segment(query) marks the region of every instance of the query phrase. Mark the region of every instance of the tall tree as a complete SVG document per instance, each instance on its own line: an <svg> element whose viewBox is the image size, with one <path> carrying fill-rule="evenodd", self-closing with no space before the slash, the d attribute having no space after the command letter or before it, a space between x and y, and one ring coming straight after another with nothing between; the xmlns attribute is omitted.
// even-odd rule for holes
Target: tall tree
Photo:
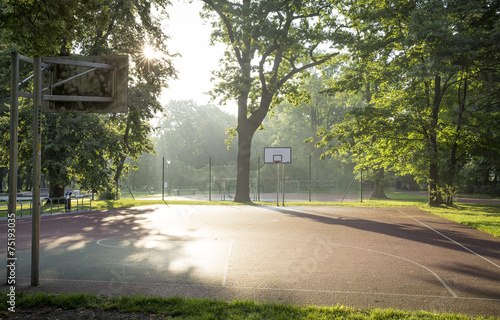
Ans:
<svg viewBox="0 0 500 320"><path fill-rule="evenodd" d="M118 114L107 117L110 129L119 139L108 145L108 155L113 161L114 174L113 179L116 186L124 171L127 157L137 160L143 152L154 153L154 147L149 135L155 130L150 120L162 109L158 100L161 89L166 86L166 80L175 76L175 72L167 46L168 37L162 30L160 20L153 15L153 6L157 7L161 13L160 17L166 18L165 7L171 3L167 0L142 1L120 0L115 0L109 3L101 3L100 19L87 27L88 36L81 39L80 43L83 53L90 55L115 54L127 54L133 67L129 69L131 74L129 93L128 113L123 115ZM149 47L158 53L155 58L145 57L144 50Z"/></svg>
<svg viewBox="0 0 500 320"><path fill-rule="evenodd" d="M337 23L334 5L328 1L297 0L285 1L257 1L245 0L234 2L223 0L202 0L205 4L204 11L206 18L215 13L218 18L214 24L213 40L222 42L229 45L222 63L222 69L214 74L220 79L213 94L220 96L222 100L235 99L238 105L238 122L236 131L238 136L237 177L237 188L234 202L250 202L249 189L250 160L252 139L255 132L261 125L273 104L283 95L295 88L294 78L305 73L309 69L327 62L338 53L332 51L344 34L341 27Z"/></svg>
<svg viewBox="0 0 500 320"><path fill-rule="evenodd" d="M168 37L162 31L159 18L166 17L165 7L171 3L167 0L138 1L124 0L104 1L100 0L80 1L81 0L41 1L30 0L2 2L0 22L6 33L5 40L16 45L18 50L27 55L69 55L77 53L84 55L125 54L129 55L130 66L129 113L125 115L106 116L100 115L101 120L94 123L94 116L86 115L48 115L44 117L44 126L48 133L56 129L50 125L66 121L67 125L61 124L67 131L63 134L50 135L52 139L65 136L65 139L57 141L52 140L44 146L46 155L42 159L44 169L54 176L56 172L50 168L51 160L47 155L57 154L59 165L65 165L65 169L57 171L58 179L51 179L52 184L57 185L58 193L51 196L60 196L69 176L61 176L62 173L83 170L92 157L97 157L92 162L103 163L103 158L114 160L115 180L120 177L127 155L135 157L143 151L152 152L152 145L147 135L153 130L149 122L160 108L158 98L161 88L166 85L166 79L174 77L175 72L168 54L166 41ZM58 153L57 149L64 145L69 149L77 150L81 135L70 123L77 118L103 127L94 131L106 130L107 134L101 134L100 137L108 137L107 144L101 145L104 152L82 154L78 157L72 156L70 152ZM146 45L163 54L155 59L146 59L143 51ZM103 184L84 180L91 175L80 176L81 185L103 186ZM110 173L105 166L95 166L95 170L100 168L100 175L105 177ZM153 7L158 9L159 19L153 11Z"/></svg>
<svg viewBox="0 0 500 320"><path fill-rule="evenodd" d="M171 101L164 107L163 116L158 125L158 129L156 135L156 149L159 155L165 156L168 160L181 162L186 165L197 169L207 166L209 157L212 157L212 164L217 165L223 165L236 155L234 150L227 150L227 145L223 142L227 136L226 132L235 126L236 121L235 117L230 115L213 105L198 105L192 101Z"/></svg>
<svg viewBox="0 0 500 320"><path fill-rule="evenodd" d="M373 62L373 55L377 54L373 52L364 52L360 51L352 54L343 55L343 66L336 75L325 81L328 88L324 92L329 95L336 95L340 93L349 94L358 96L362 99L356 107L358 109L368 105L372 102L372 97L377 90L381 81L380 76L372 70L377 69L377 64ZM371 132L371 136L367 136L365 143L361 143L360 139L353 140L353 139L342 140L343 145L336 144L328 153L339 158L356 163L355 170L359 172L364 171L365 179L373 181L373 185L374 189L371 197L379 199L387 198L384 188L385 184L385 170L376 156L368 158L366 156L370 149L373 151L372 145L377 141L377 130ZM354 118L346 118L345 123L335 125L339 136L345 135L351 130L350 136L354 131L359 129L354 121ZM356 36L360 41L364 34L358 30ZM317 145L321 147L326 144L320 142ZM320 135L325 133L322 127ZM363 134L369 134L365 130Z"/></svg>
<svg viewBox="0 0 500 320"><path fill-rule="evenodd" d="M498 3L489 1L435 0L430 1L384 2L374 0L347 7L343 12L352 24L370 32L362 37L356 47L351 49L371 54L378 67L372 69L381 79L379 91L373 96L371 105L363 110L356 110L351 116L358 129L352 137L358 142L372 143L366 151L373 150L365 156L379 159L385 166L402 173L411 173L426 179L429 187L429 205L438 205L444 202L451 203L451 195L454 189L453 182L459 159L466 159L471 149L469 141L483 142L477 136L483 136L481 128L477 127L479 115L488 110L498 110L498 101L493 90L479 90L484 86L493 87L490 82L498 76ZM370 142L369 135L377 134L377 140ZM335 134L325 140L336 138Z"/></svg>
<svg viewBox="0 0 500 320"><path fill-rule="evenodd" d="M105 189L109 183L109 165L105 156L106 146L112 139L103 118L95 114L70 114L66 115L54 114L49 114L44 117L42 141L43 167L48 176L50 187L50 195L54 197L63 196L64 188L72 182L78 182L81 188L95 192Z"/></svg>

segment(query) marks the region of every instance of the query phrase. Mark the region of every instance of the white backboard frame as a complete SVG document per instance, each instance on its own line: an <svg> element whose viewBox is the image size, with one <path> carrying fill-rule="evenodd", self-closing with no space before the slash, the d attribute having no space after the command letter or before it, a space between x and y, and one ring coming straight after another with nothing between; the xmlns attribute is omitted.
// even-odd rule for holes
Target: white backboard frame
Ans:
<svg viewBox="0 0 500 320"><path fill-rule="evenodd" d="M279 163L290 164L292 159L291 154L291 147L265 147L264 150L264 163L268 164L273 163ZM281 161L277 162L277 161L279 157L281 157Z"/></svg>

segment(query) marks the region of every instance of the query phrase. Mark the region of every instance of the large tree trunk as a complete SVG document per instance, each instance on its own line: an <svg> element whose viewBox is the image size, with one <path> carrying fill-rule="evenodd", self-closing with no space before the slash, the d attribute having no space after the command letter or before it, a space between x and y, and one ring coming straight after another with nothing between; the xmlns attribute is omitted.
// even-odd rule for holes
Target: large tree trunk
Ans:
<svg viewBox="0 0 500 320"><path fill-rule="evenodd" d="M428 205L431 206L437 206L441 205L443 200L440 192L438 189L438 167L437 160L435 160L431 159L431 162L429 168L429 194Z"/></svg>
<svg viewBox="0 0 500 320"><path fill-rule="evenodd" d="M456 177L458 171L458 167L457 154L459 146L459 140L460 134L462 130L463 118L466 107L468 84L466 76L458 87L458 106L459 106L456 125L455 132L455 139L451 148L450 159L450 165L448 174L446 196L444 203L449 206L453 206L453 194L455 189L456 181L455 177ZM464 71L468 72L467 67Z"/></svg>
<svg viewBox="0 0 500 320"><path fill-rule="evenodd" d="M64 196L65 187L57 186L55 186L51 184L50 186L50 190L49 192L50 196L48 197L53 198L59 198Z"/></svg>
<svg viewBox="0 0 500 320"><path fill-rule="evenodd" d="M3 187L2 183L5 177L7 177L9 172L9 167L0 167L0 190L1 188L3 193Z"/></svg>
<svg viewBox="0 0 500 320"><path fill-rule="evenodd" d="M376 170L375 169L374 188L371 198L380 199L386 199L388 198L386 194L385 195L384 184L384 180L385 172L384 168L380 168Z"/></svg>
<svg viewBox="0 0 500 320"><path fill-rule="evenodd" d="M433 107L431 115L430 141L431 147L431 152L429 168L429 193L428 206L437 206L441 205L443 200L440 191L438 190L439 172L439 168L438 166L439 158L437 140L437 127L438 123L439 111L441 96L441 79L439 75L436 74L434 84L434 96Z"/></svg>
<svg viewBox="0 0 500 320"><path fill-rule="evenodd" d="M251 202L250 195L249 180L250 182L250 167L251 145L253 134L246 133L242 133L238 129L238 144L237 167L237 177L236 194L234 200L236 202L243 203L247 203Z"/></svg>
<svg viewBox="0 0 500 320"><path fill-rule="evenodd" d="M66 178L62 172L62 170L58 170L61 168L51 168L48 170L49 182L50 186L49 193L49 198L56 198L63 197L65 191L65 187L64 187L66 183L63 181L67 181ZM62 184L64 185L60 185L63 180Z"/></svg>
<svg viewBox="0 0 500 320"><path fill-rule="evenodd" d="M119 179L121 176L125 163L127 156L127 154L124 154L121 158L118 164L117 163L117 168L113 179L114 179L116 189L115 198L117 201L119 198Z"/></svg>
<svg viewBox="0 0 500 320"><path fill-rule="evenodd" d="M126 125L124 132L123 141L125 148L125 152L123 152L119 161L116 165L117 167L115 174L113 178L115 185L116 188L115 199L118 200L120 195L119 188L119 180L122 174L126 159L130 151L129 141L128 140L130 132L131 119L130 112L127 116Z"/></svg>

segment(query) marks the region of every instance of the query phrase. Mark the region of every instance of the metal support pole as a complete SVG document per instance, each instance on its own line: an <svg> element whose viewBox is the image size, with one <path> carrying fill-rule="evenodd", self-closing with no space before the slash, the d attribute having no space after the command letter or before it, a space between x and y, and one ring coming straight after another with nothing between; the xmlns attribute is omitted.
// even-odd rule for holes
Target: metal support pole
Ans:
<svg viewBox="0 0 500 320"><path fill-rule="evenodd" d="M258 157L258 161L257 176L257 201L260 201L260 165L261 167L260 162L260 157Z"/></svg>
<svg viewBox="0 0 500 320"><path fill-rule="evenodd" d="M41 207L40 198L41 174L41 105L42 101L41 96L42 87L41 66L41 56L35 56L34 61L34 97L33 120L33 203L32 226L32 243L31 286L39 286L39 247L40 225L40 211Z"/></svg>
<svg viewBox="0 0 500 320"><path fill-rule="evenodd" d="M282 167L282 206L285 206L285 165L283 162Z"/></svg>
<svg viewBox="0 0 500 320"><path fill-rule="evenodd" d="M163 156L162 159L162 201L164 201L164 192L165 176L165 160Z"/></svg>
<svg viewBox="0 0 500 320"><path fill-rule="evenodd" d="M313 201L312 200L311 193L312 195L312 157L310 154L309 159L309 202Z"/></svg>
<svg viewBox="0 0 500 320"><path fill-rule="evenodd" d="M126 185L128 190L129 190L129 192L134 200L135 200L135 198L132 192L131 191L131 190L128 184L126 179L123 179L123 181L124 181Z"/></svg>
<svg viewBox="0 0 500 320"><path fill-rule="evenodd" d="M279 163L280 162L276 163L277 167L277 200L276 202L278 207L279 205L279 193L280 187L279 170Z"/></svg>
<svg viewBox="0 0 500 320"><path fill-rule="evenodd" d="M350 189L355 180L355 177L354 177L349 186L348 187L348 188L345 193L340 202L344 202L343 201Z"/></svg>
<svg viewBox="0 0 500 320"><path fill-rule="evenodd" d="M209 157L209 178L208 176L209 180L209 201L213 200L212 199L211 195L212 191L212 184L211 169L212 165L211 161L211 157Z"/></svg>
<svg viewBox="0 0 500 320"><path fill-rule="evenodd" d="M17 173L18 151L18 94L19 72L19 54L16 52L11 52L11 95L10 118L10 145L9 168L9 185L8 189L9 193L8 211L9 225L9 237L11 233L15 240L17 216ZM7 280L6 284L9 284L10 269L8 267L10 263L16 263L15 241L7 241Z"/></svg>
<svg viewBox="0 0 500 320"><path fill-rule="evenodd" d="M361 168L360 175L360 202L362 202L363 196L363 171Z"/></svg>

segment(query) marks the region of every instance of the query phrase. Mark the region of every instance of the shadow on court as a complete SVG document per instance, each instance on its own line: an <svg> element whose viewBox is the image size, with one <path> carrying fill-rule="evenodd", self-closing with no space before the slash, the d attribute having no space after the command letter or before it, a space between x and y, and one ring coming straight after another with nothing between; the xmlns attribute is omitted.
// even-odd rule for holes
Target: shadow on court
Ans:
<svg viewBox="0 0 500 320"><path fill-rule="evenodd" d="M411 220L407 223L395 224L390 221L384 222L383 217L378 216L373 220L362 218L338 215L337 216L325 215L314 213L314 208L309 211L303 211L299 206L294 209L269 207L262 207L272 210L291 216L309 220L319 223L356 229L367 232L380 234L433 246L439 246L445 249L463 251L465 247L486 257L499 259L500 255L499 241L495 237L489 236L478 238L469 236L469 233L483 233L462 225L456 224L444 219L438 219L427 214L423 214L424 218L419 221L425 224L429 220L435 227L430 229L424 225ZM406 211L419 212L414 209L404 209ZM454 229L449 229L450 224L454 224ZM450 241L449 237L460 244ZM371 210L366 208L357 210ZM448 238L442 236L445 234Z"/></svg>

